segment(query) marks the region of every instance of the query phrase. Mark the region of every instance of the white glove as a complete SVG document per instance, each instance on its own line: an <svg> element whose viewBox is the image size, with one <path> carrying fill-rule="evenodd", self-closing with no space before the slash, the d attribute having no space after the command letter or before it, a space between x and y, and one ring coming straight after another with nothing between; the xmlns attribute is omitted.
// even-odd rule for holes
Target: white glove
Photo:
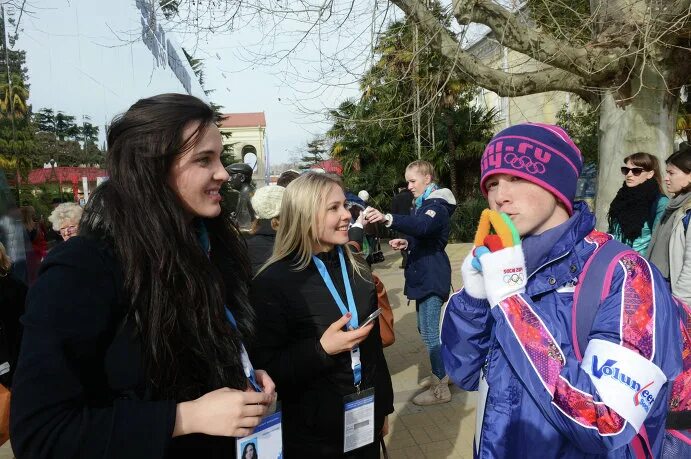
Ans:
<svg viewBox="0 0 691 459"><path fill-rule="evenodd" d="M477 270L472 264L475 248L474 246L470 253L466 257L463 262L461 269L463 284L465 291L472 297L478 299L486 299L487 297L485 290L485 282L483 278L483 273Z"/></svg>
<svg viewBox="0 0 691 459"><path fill-rule="evenodd" d="M482 268L482 272L481 276L484 280L485 291L488 299L492 307L496 306L499 302L513 295L525 292L525 288L527 281L527 274L524 257L521 244L502 249L495 252L483 254L479 259Z"/></svg>

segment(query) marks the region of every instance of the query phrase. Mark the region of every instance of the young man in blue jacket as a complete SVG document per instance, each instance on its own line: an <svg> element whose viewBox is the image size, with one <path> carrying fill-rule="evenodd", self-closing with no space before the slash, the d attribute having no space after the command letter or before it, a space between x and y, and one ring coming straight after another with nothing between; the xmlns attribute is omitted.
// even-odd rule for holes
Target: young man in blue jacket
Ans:
<svg viewBox="0 0 691 459"><path fill-rule="evenodd" d="M482 156L480 185L492 210L507 213L521 237L522 243L479 256L480 271L471 252L462 265L464 288L450 298L442 325L442 353L445 366L454 383L468 391L479 391L474 449L474 457L609 458L633 458L645 447L654 458L661 455L669 390L681 366L677 310L660 273L636 252L625 255L615 267L609 292L599 304L582 362L575 356L572 332L574 290L579 275L597 247L612 236L594 230L595 218L584 203L573 203L577 180L582 166L582 155L567 133L555 125L525 124L507 128L491 140Z"/></svg>
<svg viewBox="0 0 691 459"><path fill-rule="evenodd" d="M429 354L432 374L420 384L428 389L413 398L413 403L420 405L432 405L451 401L451 394L448 387L449 379L445 372L441 356L439 333L439 324L442 306L449 296L451 283L451 269L449 260L445 250L448 240L450 228L450 218L456 207L456 201L450 190L438 187L434 180L434 171L430 162L417 160L407 166L405 175L408 186L414 197L412 215L393 214L383 214L370 206L364 211L368 223L385 222L385 226L404 234L406 238L394 239L389 242L393 249L407 251L408 255L405 271L405 281L404 293L408 298L416 301L418 328Z"/></svg>

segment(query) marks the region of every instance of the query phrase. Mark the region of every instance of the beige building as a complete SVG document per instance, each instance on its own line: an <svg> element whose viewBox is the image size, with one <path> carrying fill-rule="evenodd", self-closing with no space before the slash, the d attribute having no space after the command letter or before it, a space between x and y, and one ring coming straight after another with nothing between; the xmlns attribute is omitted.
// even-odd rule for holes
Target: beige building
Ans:
<svg viewBox="0 0 691 459"><path fill-rule="evenodd" d="M537 122L555 124L557 113L564 105L571 106L571 98L576 99L571 94L563 92L550 92L518 97L500 97L495 93L480 87L475 100L475 104L498 110L496 131L509 126L525 122ZM525 55L503 46L494 39L493 34L490 32L468 47L467 51L492 68L500 69L510 73L529 72L537 71L546 66Z"/></svg>
<svg viewBox="0 0 691 459"><path fill-rule="evenodd" d="M266 121L264 112L255 112L251 113L232 113L224 114L219 126L221 133L230 135L223 135L224 145L232 145L234 159L247 163L253 167L253 180L256 186L260 187L266 184L267 153L266 140Z"/></svg>

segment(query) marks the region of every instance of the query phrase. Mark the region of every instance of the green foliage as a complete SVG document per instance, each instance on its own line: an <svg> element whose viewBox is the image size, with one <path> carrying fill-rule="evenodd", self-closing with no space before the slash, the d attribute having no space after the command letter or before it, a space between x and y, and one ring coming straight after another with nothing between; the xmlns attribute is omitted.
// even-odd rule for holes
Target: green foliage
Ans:
<svg viewBox="0 0 691 459"><path fill-rule="evenodd" d="M25 51L10 49L5 39L4 18L0 18L0 155L7 163L11 158L17 171L23 173L29 158L34 151L33 132L30 126L30 114L31 108L28 104L29 93L28 72L25 64L26 56ZM16 40L16 36L9 34L10 45Z"/></svg>
<svg viewBox="0 0 691 459"><path fill-rule="evenodd" d="M317 138L307 143L307 149L306 153L302 156L300 160L301 164L301 168L308 169L324 160L326 155L327 151L325 147L325 140Z"/></svg>
<svg viewBox="0 0 691 459"><path fill-rule="evenodd" d="M585 163L598 163L598 151L599 139L598 135L599 113L596 109L591 109L585 102L580 109L575 109L569 110L565 104L557 114L557 124L565 129L569 134L581 151Z"/></svg>
<svg viewBox="0 0 691 459"><path fill-rule="evenodd" d="M364 169L359 173L344 174L344 182L347 189L357 193L361 190L367 190L370 195L368 204L383 211L389 211L394 193L397 189L397 184L403 180L403 173L391 165L383 162L375 162L371 166Z"/></svg>
<svg viewBox="0 0 691 459"><path fill-rule="evenodd" d="M450 240L454 242L472 242L474 238L481 212L488 207L487 200L481 195L476 195L461 201L451 218L450 225Z"/></svg>
<svg viewBox="0 0 691 459"><path fill-rule="evenodd" d="M59 110L55 112L49 108L43 108L34 113L31 127L36 133L34 137L35 148L31 156L31 162L34 167L40 166L53 158L59 166L78 166L82 164L92 165L97 164L102 165L105 160L105 153L98 147L99 127L92 124L87 116L82 117L81 125L75 124L76 117Z"/></svg>
<svg viewBox="0 0 691 459"><path fill-rule="evenodd" d="M34 207L37 216L46 220L52 211L52 199L61 197L57 191L57 186L52 184L44 184L37 187L35 186L22 186L20 192L20 201L22 206L30 205L30 206ZM74 197L70 196L63 196L64 202L72 201Z"/></svg>
<svg viewBox="0 0 691 459"><path fill-rule="evenodd" d="M470 183L475 179L463 166L469 157L479 166L479 156L492 133L494 112L471 106L473 88L462 80L455 70L453 62L446 58L432 45L433 41L416 30L412 21L394 22L379 38L375 50L377 59L361 80L361 97L357 100L346 100L330 113L333 125L326 135L334 141L330 154L343 163L345 184L352 190L367 189L374 203L384 209L388 208L397 184L403 182L406 165L418 158L418 140L423 136L416 136L416 122L418 118L427 139L420 156L434 165L439 183L451 186L457 197L471 187L454 185Z"/></svg>

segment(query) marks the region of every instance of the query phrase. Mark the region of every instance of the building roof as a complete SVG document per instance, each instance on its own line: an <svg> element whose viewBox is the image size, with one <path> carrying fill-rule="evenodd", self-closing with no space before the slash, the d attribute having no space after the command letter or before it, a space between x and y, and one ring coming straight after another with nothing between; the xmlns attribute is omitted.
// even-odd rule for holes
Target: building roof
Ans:
<svg viewBox="0 0 691 459"><path fill-rule="evenodd" d="M108 177L106 169L91 167L55 167L54 170L55 175L53 175L53 168L45 168L30 170L28 177L28 183L34 185L45 183L50 181L59 182L77 182L81 181L82 177L87 177L87 180L91 182L96 181L96 177Z"/></svg>
<svg viewBox="0 0 691 459"><path fill-rule="evenodd" d="M251 127L266 127L266 121L264 112L253 112L249 113L230 113L224 114L220 122L219 127L224 128Z"/></svg>
<svg viewBox="0 0 691 459"><path fill-rule="evenodd" d="M343 171L343 167L339 161L334 159L328 159L317 163L312 166L311 165L311 169L323 169L325 172L332 173L339 175L342 175Z"/></svg>

